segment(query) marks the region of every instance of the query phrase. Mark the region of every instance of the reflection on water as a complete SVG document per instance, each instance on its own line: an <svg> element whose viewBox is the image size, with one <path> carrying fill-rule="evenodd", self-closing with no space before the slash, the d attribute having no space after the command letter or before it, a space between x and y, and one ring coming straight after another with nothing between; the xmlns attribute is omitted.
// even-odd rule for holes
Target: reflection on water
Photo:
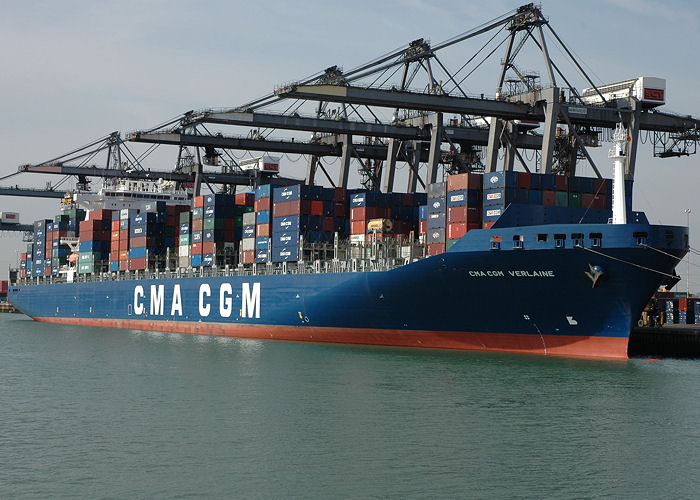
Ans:
<svg viewBox="0 0 700 500"><path fill-rule="evenodd" d="M700 362L675 360L614 362L489 353L295 343L72 327L35 323L18 316L0 318L0 448L4 464L0 498L34 497L67 498L119 497L352 498L388 497L405 498L591 498L695 498L699 443L700 404L697 389L700 382Z"/></svg>

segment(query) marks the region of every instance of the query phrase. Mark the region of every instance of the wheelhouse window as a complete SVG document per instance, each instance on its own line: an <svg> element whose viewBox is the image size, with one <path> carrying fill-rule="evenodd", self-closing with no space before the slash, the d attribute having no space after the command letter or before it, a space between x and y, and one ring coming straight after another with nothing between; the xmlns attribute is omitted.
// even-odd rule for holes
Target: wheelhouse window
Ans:
<svg viewBox="0 0 700 500"><path fill-rule="evenodd" d="M571 237L573 242L574 247L583 247L584 239L584 234L582 233L572 233Z"/></svg>

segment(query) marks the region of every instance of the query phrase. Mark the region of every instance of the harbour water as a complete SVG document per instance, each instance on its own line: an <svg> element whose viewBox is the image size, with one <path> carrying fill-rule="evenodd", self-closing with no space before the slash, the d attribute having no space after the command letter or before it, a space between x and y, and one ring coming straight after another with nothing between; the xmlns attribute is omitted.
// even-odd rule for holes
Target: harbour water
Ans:
<svg viewBox="0 0 700 500"><path fill-rule="evenodd" d="M689 360L638 360L614 362L475 352L457 352L255 341L38 324L21 315L1 315L0 328L0 498L615 498L696 498L700 458L700 362Z"/></svg>

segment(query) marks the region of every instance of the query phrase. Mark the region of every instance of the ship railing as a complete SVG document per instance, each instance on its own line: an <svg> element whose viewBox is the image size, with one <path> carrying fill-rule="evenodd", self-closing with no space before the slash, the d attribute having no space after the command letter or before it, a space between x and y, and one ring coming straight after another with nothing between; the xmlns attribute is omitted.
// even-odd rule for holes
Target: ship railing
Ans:
<svg viewBox="0 0 700 500"><path fill-rule="evenodd" d="M126 281L149 279L172 279L206 277L223 277L298 274L322 274L360 272L378 272L389 271L405 265L409 262L402 258L381 258L377 259L353 258L344 260L287 262L271 266L263 265L255 266L222 266L152 270L141 270L76 274L71 283ZM35 285L69 283L67 277L59 276L21 278L14 284L23 285Z"/></svg>

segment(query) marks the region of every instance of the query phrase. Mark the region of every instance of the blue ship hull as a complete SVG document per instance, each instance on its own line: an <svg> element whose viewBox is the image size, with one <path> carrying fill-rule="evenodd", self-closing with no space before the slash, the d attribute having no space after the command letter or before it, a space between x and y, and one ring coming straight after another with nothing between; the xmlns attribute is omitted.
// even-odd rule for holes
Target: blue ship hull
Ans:
<svg viewBox="0 0 700 500"><path fill-rule="evenodd" d="M687 228L633 224L619 226L590 224L518 227L471 231L446 253L399 267L389 271L143 279L11 286L9 294L11 303L37 321L251 338L443 348L497 350L571 356L626 358L628 333L652 294L674 274L673 270L687 249ZM583 241L575 243L569 238L559 247L553 236L557 234L584 233ZM514 236L523 236L523 248L513 248ZM634 234L646 234L642 245ZM597 245L591 235L601 238Z"/></svg>

